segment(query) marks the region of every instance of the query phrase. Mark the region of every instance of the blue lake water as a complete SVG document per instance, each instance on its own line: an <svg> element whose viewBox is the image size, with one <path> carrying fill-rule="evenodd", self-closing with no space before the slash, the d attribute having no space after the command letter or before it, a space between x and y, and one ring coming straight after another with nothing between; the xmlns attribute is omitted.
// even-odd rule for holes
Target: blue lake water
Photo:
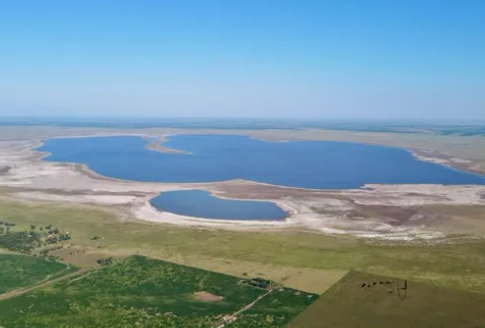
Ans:
<svg viewBox="0 0 485 328"><path fill-rule="evenodd" d="M202 190L183 190L181 191L175 191L165 192L154 198L150 201L153 206L161 210L181 215L215 219L244 220L282 220L289 214L273 202L241 200L223 199L212 196L209 192Z"/></svg>
<svg viewBox="0 0 485 328"><path fill-rule="evenodd" d="M166 153L150 150L143 147L149 142L141 137L130 136L49 139L38 150L52 153L44 160L62 162L74 162L88 165L94 171L107 177L136 181L189 183L222 181L234 179L243 179L284 186L321 189L339 189L358 188L365 184L446 184L450 185L465 184L485 184L485 176L459 171L434 163L419 161L407 151L396 148L353 143L321 141L269 142L252 139L244 136L224 135L181 135L171 137L164 146L189 152L191 154Z"/></svg>

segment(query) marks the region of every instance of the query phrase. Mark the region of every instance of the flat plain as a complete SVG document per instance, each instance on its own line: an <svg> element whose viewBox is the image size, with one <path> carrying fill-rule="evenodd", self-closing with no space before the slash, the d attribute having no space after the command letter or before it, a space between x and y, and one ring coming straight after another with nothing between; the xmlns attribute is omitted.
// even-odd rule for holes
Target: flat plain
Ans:
<svg viewBox="0 0 485 328"><path fill-rule="evenodd" d="M324 219L360 224L382 223L398 230L411 223L427 225L444 233L444 237L399 240L357 237L350 234L329 234L317 229L309 230L302 226L285 228L238 230L200 224L188 226L141 220L129 215L132 202L137 206L158 192L178 187L109 181L62 165L39 162L39 154L31 153L32 140L60 135L104 134L98 129L78 129L36 128L28 130L21 139L14 130L0 132L1 138L17 143L19 152L28 157L18 162L8 154L1 159L5 165L0 173L5 181L0 189L0 212L3 218L16 225L14 230L29 231L31 225L44 226L53 225L63 231L69 231L73 239L55 245L35 248L33 256L47 250L50 257L82 269L77 276L70 275L53 283L40 284L49 274L25 283L38 287L2 301L0 305L8 314L0 324L6 328L29 327L75 327L66 318L67 314L78 317L81 325L129 327L145 324L148 317L161 317L151 322L155 328L197 325L220 326L226 317L226 327L277 327L285 324L306 306L310 298L292 298L306 293L324 295L297 318L295 324L320 327L374 327L426 327L436 323L444 327L475 327L482 322L480 317L485 289L484 195L480 188L467 187L417 186L410 191L402 186L379 186L374 193L361 190L344 194L278 188L244 182L222 184L205 187L223 196L282 199L292 205L301 201L299 212L313 222L329 224ZM306 130L264 130L239 132L262 140L323 140L352 141L408 148L420 156L459 168L473 170L483 168L484 138L416 134ZM154 295L137 282L146 278L151 290L164 280L155 273L147 278L131 265L127 266L121 261L100 269L99 260L109 258L122 259L136 254L209 271L206 275L230 275L233 282L252 277L260 277L274 281L286 288L282 292L258 290L246 298L245 294L224 294L217 285L199 281L196 289L189 280L179 285L187 288L185 294L170 294L173 290ZM374 275L407 279L410 285L407 301L386 298L386 290L361 290L355 283L375 279ZM200 312L197 317L169 313L177 303ZM191 133L188 129L147 129L138 133ZM112 290L126 287L124 296L112 303ZM37 310L21 316L15 309L22 311L32 305ZM93 287L100 292L89 300L87 289ZM196 133L220 133L235 134L239 131L201 131ZM9 282L10 290L30 288ZM229 322L238 309L245 309L234 322ZM349 313L363 319L357 322L348 317ZM228 304L224 305L231 295L240 295ZM137 133L134 129L111 133ZM162 310L153 313L154 304ZM323 324L321 314L327 317ZM461 322L463 316L470 320Z"/></svg>
<svg viewBox="0 0 485 328"><path fill-rule="evenodd" d="M293 231L263 232L208 229L198 229L140 221L120 220L112 213L90 206L77 206L46 203L35 203L0 200L0 209L10 220L20 226L52 224L71 232L72 238L68 243L77 245L75 249L54 251L51 255L58 255L60 251L65 261L79 267L92 267L95 259L111 256L125 257L136 253L155 258L237 276L258 276L275 281L289 287L318 294L322 293L343 277L350 270L354 270L429 283L433 285L485 293L485 241L480 238L449 238L439 242L386 242L340 236ZM95 236L100 236L99 240L91 240Z"/></svg>

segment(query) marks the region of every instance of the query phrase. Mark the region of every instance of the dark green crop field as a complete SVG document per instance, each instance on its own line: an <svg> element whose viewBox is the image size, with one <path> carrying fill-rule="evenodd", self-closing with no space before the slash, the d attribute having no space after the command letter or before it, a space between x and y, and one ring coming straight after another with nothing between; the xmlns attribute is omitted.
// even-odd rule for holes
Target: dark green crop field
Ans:
<svg viewBox="0 0 485 328"><path fill-rule="evenodd" d="M2 294L17 289L33 285L59 276L68 271L70 271L67 265L61 263L48 261L30 256L7 254L0 254L0 294Z"/></svg>
<svg viewBox="0 0 485 328"><path fill-rule="evenodd" d="M274 290L241 315L239 315L237 321L227 326L231 328L263 328L282 327L296 317L300 312L311 304L319 297L316 295L304 293L290 289L284 289L282 290Z"/></svg>
<svg viewBox="0 0 485 328"><path fill-rule="evenodd" d="M470 328L485 327L485 294L468 292L408 281L406 286L403 281L359 272L351 272L323 295L303 312L290 324L288 328L352 328L356 327L363 328L389 327L396 328L425 328L429 327L450 328Z"/></svg>
<svg viewBox="0 0 485 328"><path fill-rule="evenodd" d="M168 327L216 327L225 322L225 327L284 327L319 296L285 288L262 289L242 283L240 278L138 256L133 256L124 260L110 264L100 269L81 274L17 297L0 302L0 326L7 328L47 328L55 327L72 328L151 327L155 328Z"/></svg>

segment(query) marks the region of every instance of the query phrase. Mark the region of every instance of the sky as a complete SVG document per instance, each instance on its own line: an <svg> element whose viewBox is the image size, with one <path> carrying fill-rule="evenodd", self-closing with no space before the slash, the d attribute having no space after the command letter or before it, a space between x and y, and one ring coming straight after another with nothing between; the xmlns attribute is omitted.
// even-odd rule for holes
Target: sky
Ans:
<svg viewBox="0 0 485 328"><path fill-rule="evenodd" d="M77 1L55 0L0 0L0 116L53 116L230 117L328 119L362 119L485 120L485 1L481 0L241 0L89 0Z"/></svg>

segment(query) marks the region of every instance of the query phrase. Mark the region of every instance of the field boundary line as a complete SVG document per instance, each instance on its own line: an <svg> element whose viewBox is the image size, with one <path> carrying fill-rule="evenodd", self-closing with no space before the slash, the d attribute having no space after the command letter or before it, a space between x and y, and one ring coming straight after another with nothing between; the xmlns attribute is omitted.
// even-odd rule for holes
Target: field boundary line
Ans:
<svg viewBox="0 0 485 328"><path fill-rule="evenodd" d="M95 272L97 272L93 270L91 271L90 271L86 274L82 276L76 278L68 282L67 285L72 283L72 282L80 280L90 275Z"/></svg>
<svg viewBox="0 0 485 328"><path fill-rule="evenodd" d="M0 295L0 301L1 301L25 294L29 292L49 285L63 280L78 274L80 273L84 273L84 272L89 269L82 269L80 270L72 273L55 279L46 281L47 282L37 284L29 287L24 288L11 291L4 294Z"/></svg>
<svg viewBox="0 0 485 328"><path fill-rule="evenodd" d="M51 276L55 275L60 274L70 269L70 267L68 264L65 269L58 272L47 275L47 277L41 281L31 286L24 287L24 288L28 288L33 287L37 285L41 284L47 281L51 278Z"/></svg>

